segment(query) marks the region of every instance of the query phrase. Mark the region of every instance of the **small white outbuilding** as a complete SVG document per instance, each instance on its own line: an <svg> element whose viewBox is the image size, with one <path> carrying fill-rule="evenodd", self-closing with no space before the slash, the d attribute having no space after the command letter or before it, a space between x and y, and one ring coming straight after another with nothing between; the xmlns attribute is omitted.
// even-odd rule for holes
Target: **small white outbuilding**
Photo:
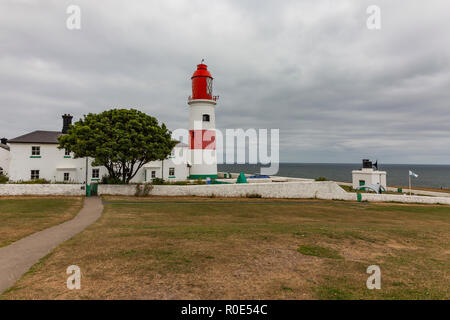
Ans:
<svg viewBox="0 0 450 320"><path fill-rule="evenodd" d="M352 184L353 190L361 186L370 184L375 185L380 185L386 189L387 185L386 180L386 171L379 171L378 168L374 169L371 161L364 159L363 162L363 167L359 170L352 170Z"/></svg>

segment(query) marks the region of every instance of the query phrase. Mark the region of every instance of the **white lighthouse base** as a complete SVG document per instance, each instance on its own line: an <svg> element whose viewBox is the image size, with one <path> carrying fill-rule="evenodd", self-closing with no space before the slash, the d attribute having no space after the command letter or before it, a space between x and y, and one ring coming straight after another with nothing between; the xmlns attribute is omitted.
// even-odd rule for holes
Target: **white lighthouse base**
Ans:
<svg viewBox="0 0 450 320"><path fill-rule="evenodd" d="M191 165L189 179L204 179L208 178L214 179L218 178L217 169L216 150L202 149L193 149L195 150L190 150L191 154Z"/></svg>

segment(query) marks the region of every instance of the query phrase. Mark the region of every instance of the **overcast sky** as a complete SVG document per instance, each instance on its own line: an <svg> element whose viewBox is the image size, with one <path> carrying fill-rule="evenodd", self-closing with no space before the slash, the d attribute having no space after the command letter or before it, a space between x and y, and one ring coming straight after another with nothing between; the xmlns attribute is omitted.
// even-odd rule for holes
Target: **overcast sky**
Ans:
<svg viewBox="0 0 450 320"><path fill-rule="evenodd" d="M216 111L216 128L280 128L280 162L359 162L364 156L384 163L450 163L450 2L445 0L372 1L352 0L214 1L210 0L158 1L0 0L0 136L11 138L35 130L61 130L63 113L72 113L75 121L88 112L99 112L114 107L133 107L156 117L171 129L186 128L188 123L188 106L186 101L191 89L190 77L201 59L205 59L214 78L214 93L221 96ZM81 7L81 30L66 29L67 7L70 3ZM366 9L371 3L381 7L381 30L368 30Z"/></svg>

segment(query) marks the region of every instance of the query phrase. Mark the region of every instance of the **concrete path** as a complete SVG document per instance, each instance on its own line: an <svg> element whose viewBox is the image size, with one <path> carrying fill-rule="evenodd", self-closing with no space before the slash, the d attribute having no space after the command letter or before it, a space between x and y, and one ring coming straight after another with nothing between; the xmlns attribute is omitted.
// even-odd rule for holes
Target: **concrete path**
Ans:
<svg viewBox="0 0 450 320"><path fill-rule="evenodd" d="M71 220L58 225L33 234L0 249L0 294L12 286L19 277L29 270L29 268L37 262L59 244L69 239L83 230L88 226L96 221L100 217L103 210L103 205L101 199L96 197L85 198L83 207L76 217Z"/></svg>

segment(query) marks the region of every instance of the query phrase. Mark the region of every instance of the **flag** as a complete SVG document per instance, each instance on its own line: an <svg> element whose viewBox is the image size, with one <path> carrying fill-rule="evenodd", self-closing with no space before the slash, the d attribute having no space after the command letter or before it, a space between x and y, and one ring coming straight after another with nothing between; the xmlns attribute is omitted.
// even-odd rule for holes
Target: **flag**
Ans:
<svg viewBox="0 0 450 320"><path fill-rule="evenodd" d="M410 170L409 171L409 176L412 176L416 178L418 177L418 174L415 173Z"/></svg>

